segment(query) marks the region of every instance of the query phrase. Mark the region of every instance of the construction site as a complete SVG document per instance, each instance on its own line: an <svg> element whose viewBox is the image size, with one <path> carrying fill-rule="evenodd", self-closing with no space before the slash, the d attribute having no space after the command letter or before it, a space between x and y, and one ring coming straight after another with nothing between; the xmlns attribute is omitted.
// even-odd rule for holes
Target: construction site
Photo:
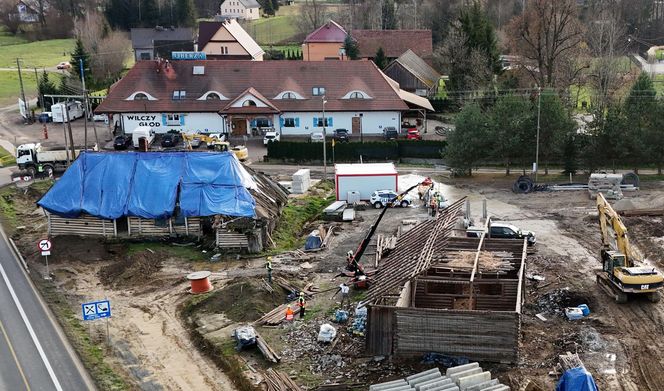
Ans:
<svg viewBox="0 0 664 391"><path fill-rule="evenodd" d="M67 218L51 218L41 209L51 182L22 183L2 191L3 226L22 254L36 283L62 323L80 322L80 303L106 297L114 308L112 319L90 322L73 331L64 327L69 339L87 339L104 352L105 362L120 378L125 389L140 390L452 390L552 390L569 371L580 368L593 379L598 389L636 391L662 389L664 366L658 358L664 346L659 334L664 327L664 302L657 301L664 267L664 193L661 182L622 176L580 180L589 185L541 186L498 174L479 174L467 179L399 169L397 197L378 207L362 195L340 202L334 188L308 176L266 175L254 166L250 173L260 184L251 194L260 201L259 222L221 217L195 227L193 235L174 230L175 219L155 235L136 237L117 233L117 221L92 229L100 235L87 234L85 221L68 230ZM49 234L55 220L59 223L48 268L34 244ZM253 232L258 244L250 247L251 235L238 237L239 232ZM219 232L224 232L227 246L219 246ZM432 208L432 193L444 199ZM290 243L284 239L286 229L294 234ZM341 283L351 288L347 298L342 291Z"/></svg>

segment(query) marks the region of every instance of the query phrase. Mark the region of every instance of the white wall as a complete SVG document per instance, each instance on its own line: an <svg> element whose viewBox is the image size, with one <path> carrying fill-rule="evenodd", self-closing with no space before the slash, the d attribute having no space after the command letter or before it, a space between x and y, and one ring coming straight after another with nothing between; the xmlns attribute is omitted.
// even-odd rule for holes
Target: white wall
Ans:
<svg viewBox="0 0 664 391"><path fill-rule="evenodd" d="M121 115L121 119L125 133L130 133L138 126L151 126L156 133L165 133L172 129L182 131L189 133L199 132L204 133L225 133L226 131L222 117L215 113L125 113ZM163 114L177 114L184 115L183 125L169 125L163 122Z"/></svg>
<svg viewBox="0 0 664 391"><path fill-rule="evenodd" d="M336 176L335 179L337 183L337 200L347 200L347 193L350 191L360 191L360 200L369 200L373 192L379 190L390 190L397 191L397 177L396 173L391 175L379 176Z"/></svg>
<svg viewBox="0 0 664 391"><path fill-rule="evenodd" d="M386 111L384 112L362 112L362 133L369 135L381 135L384 127L391 126L400 129L400 112L394 111ZM308 135L314 132L323 132L323 127L313 127L313 119L322 117L322 112L286 112L281 114L281 118L299 118L299 127L288 127L282 126L278 116L275 120L275 127L280 128L283 135ZM332 129L344 128L352 133L352 117L359 116L360 112L325 112L325 117L332 118L332 124L326 128L326 131L331 133Z"/></svg>

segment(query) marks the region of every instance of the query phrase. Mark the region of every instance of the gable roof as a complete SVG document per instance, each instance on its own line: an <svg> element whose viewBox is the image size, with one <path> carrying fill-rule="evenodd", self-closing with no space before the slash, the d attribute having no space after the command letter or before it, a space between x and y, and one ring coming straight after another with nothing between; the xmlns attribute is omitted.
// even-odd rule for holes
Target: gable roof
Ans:
<svg viewBox="0 0 664 391"><path fill-rule="evenodd" d="M329 21L312 32L305 38L304 43L320 42L324 42L337 43L335 42L343 43L345 40L348 34L344 28L333 20L329 20Z"/></svg>
<svg viewBox="0 0 664 391"><path fill-rule="evenodd" d="M228 103L220 112L227 113L233 113L258 114L267 112L278 113L279 111L268 99L255 89L253 87L249 87L235 98ZM243 97L249 95L250 95L257 99L266 105L268 107L247 106L237 107L233 107L233 104Z"/></svg>
<svg viewBox="0 0 664 391"><path fill-rule="evenodd" d="M396 64L399 64L419 80L430 88L436 85L442 74L440 74L420 57L415 54L412 50L409 49L386 67L386 71Z"/></svg>
<svg viewBox="0 0 664 391"><path fill-rule="evenodd" d="M261 8L260 4L256 1L258 0L238 0L244 7L248 9L251 8ZM226 0L221 3L222 5L223 3L228 0Z"/></svg>
<svg viewBox="0 0 664 391"><path fill-rule="evenodd" d="M217 91L232 100L252 87L279 111L321 111L321 96L312 96L314 87L324 87L326 91L326 111L400 111L408 108L383 73L370 61L324 61L314 62L298 61L193 60L168 62L150 61L140 61L118 82L111 89L107 97L95 111L100 113L133 112L220 112L229 101L197 101L199 97L211 90ZM137 91L146 91L158 100L127 101L126 97ZM305 99L289 100L272 99L288 89L298 92ZM340 99L352 90L361 90L373 99ZM186 100L172 100L173 90L186 90ZM193 66L205 66L204 75L193 75Z"/></svg>
<svg viewBox="0 0 664 391"><path fill-rule="evenodd" d="M178 27L180 28L132 28L130 33L133 48L153 48L155 41L193 41L194 33L192 28Z"/></svg>
<svg viewBox="0 0 664 391"><path fill-rule="evenodd" d="M246 51L250 55L254 58L264 54L263 50L247 32L242 27L235 19L228 19L222 22L201 21L199 24L198 45L198 50L202 51L214 36L221 28L225 28Z"/></svg>
<svg viewBox="0 0 664 391"><path fill-rule="evenodd" d="M419 56L425 58L431 57L433 53L432 35L431 30L352 30L351 35L358 45L361 58L373 58L380 47L384 50L386 57L391 58L396 58L409 49Z"/></svg>

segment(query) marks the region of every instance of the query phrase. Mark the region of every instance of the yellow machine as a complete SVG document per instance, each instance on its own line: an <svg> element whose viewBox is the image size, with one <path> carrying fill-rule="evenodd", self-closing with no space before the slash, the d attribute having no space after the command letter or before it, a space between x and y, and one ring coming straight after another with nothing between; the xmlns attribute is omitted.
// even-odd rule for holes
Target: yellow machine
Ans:
<svg viewBox="0 0 664 391"><path fill-rule="evenodd" d="M601 252L602 266L602 272L597 274L597 283L611 295L615 297L617 303L626 303L629 294L644 294L653 302L659 301L660 294L664 281L664 276L653 266L636 266L639 256L630 245L626 227L618 215L602 194L597 193L597 204L601 234L602 246ZM609 232L613 230L614 236Z"/></svg>
<svg viewBox="0 0 664 391"><path fill-rule="evenodd" d="M231 148L229 143L225 141L222 141L215 137L212 137L200 134L184 134L183 132L182 136L189 150L193 149L192 142L196 139L200 142L205 142L208 147L209 148L216 151L223 151L221 152L229 151L233 152L240 161L245 161L248 157L248 149L244 146L236 146Z"/></svg>

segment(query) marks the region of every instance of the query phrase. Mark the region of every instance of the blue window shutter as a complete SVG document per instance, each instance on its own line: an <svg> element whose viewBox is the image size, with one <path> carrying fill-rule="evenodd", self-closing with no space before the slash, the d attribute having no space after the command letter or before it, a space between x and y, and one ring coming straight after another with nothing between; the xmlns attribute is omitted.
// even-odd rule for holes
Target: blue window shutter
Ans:
<svg viewBox="0 0 664 391"><path fill-rule="evenodd" d="M331 127L333 126L333 119L332 117L328 117L327 120L327 125Z"/></svg>
<svg viewBox="0 0 664 391"><path fill-rule="evenodd" d="M283 127L284 125L284 118L281 117L279 118L280 122L280 126Z"/></svg>
<svg viewBox="0 0 664 391"><path fill-rule="evenodd" d="M256 127L256 119L252 119L254 120L251 120L250 125L252 127Z"/></svg>
<svg viewBox="0 0 664 391"><path fill-rule="evenodd" d="M317 127L318 122L318 118L316 117L314 117L313 120L313 126L316 127Z"/></svg>
<svg viewBox="0 0 664 391"><path fill-rule="evenodd" d="M295 127L299 127L300 126L299 121L300 123L299 118L300 117L294 119Z"/></svg>
<svg viewBox="0 0 664 391"><path fill-rule="evenodd" d="M166 114L162 114L162 125L165 126L167 125L167 116Z"/></svg>
<svg viewBox="0 0 664 391"><path fill-rule="evenodd" d="M179 114L180 124L182 127L185 123L184 116L185 115L181 113L182 114Z"/></svg>

